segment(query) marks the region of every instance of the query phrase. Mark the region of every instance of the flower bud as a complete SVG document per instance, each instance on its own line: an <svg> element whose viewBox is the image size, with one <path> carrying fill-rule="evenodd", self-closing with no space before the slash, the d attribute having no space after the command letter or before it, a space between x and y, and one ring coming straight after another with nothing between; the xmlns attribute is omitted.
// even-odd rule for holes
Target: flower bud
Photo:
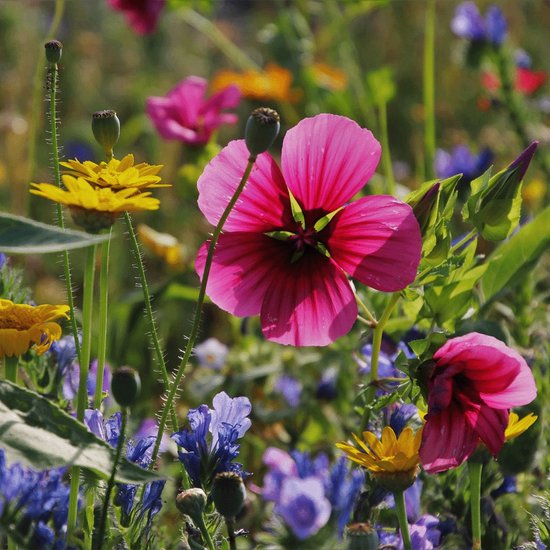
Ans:
<svg viewBox="0 0 550 550"><path fill-rule="evenodd" d="M246 496L246 491L241 476L234 472L223 472L216 475L214 479L212 490L210 494L210 498L214 503L215 507L219 514L226 518L233 518L239 514L244 504Z"/></svg>
<svg viewBox="0 0 550 550"><path fill-rule="evenodd" d="M114 110L104 110L93 113L92 118L92 129L95 139L103 148L108 158L112 158L114 145L116 144L120 136L120 122Z"/></svg>
<svg viewBox="0 0 550 550"><path fill-rule="evenodd" d="M136 370L130 367L121 367L112 374L111 388L111 392L118 404L122 407L128 407L134 404L140 392L141 386L140 378Z"/></svg>
<svg viewBox="0 0 550 550"><path fill-rule="evenodd" d="M181 513L190 517L197 526L201 523L202 515L205 509L207 501L207 497L204 491L199 488L190 488L192 489L185 490L179 493L176 498L176 506Z"/></svg>
<svg viewBox="0 0 550 550"><path fill-rule="evenodd" d="M45 46L45 52L47 61L51 64L56 64L60 61L62 54L62 50L63 46L61 42L57 40L52 40L45 43L44 48Z"/></svg>
<svg viewBox="0 0 550 550"><path fill-rule="evenodd" d="M280 119L279 114L274 110L266 107L262 107L254 110L248 118L245 129L245 141L250 154L254 157L268 150L275 140L280 130Z"/></svg>
<svg viewBox="0 0 550 550"><path fill-rule="evenodd" d="M97 234L103 230L108 229L114 224L119 213L111 212L105 212L94 210L90 210L76 206L69 206L71 216L75 224L83 228L87 233Z"/></svg>
<svg viewBox="0 0 550 550"><path fill-rule="evenodd" d="M422 234L423 236L430 225L430 220L433 208L437 201L440 187L440 182L437 182L414 204L409 205L413 208L413 212L418 222Z"/></svg>
<svg viewBox="0 0 550 550"><path fill-rule="evenodd" d="M378 550L379 538L375 529L369 523L355 523L347 526L346 531L346 538L348 543L347 550Z"/></svg>

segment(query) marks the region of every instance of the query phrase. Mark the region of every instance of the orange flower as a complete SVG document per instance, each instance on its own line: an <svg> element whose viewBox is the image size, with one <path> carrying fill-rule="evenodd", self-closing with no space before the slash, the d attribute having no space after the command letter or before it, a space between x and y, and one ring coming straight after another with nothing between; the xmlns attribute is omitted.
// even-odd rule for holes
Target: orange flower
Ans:
<svg viewBox="0 0 550 550"><path fill-rule="evenodd" d="M347 85L347 76L343 71L339 69L320 62L312 64L311 71L313 78L318 86L331 91L343 91Z"/></svg>

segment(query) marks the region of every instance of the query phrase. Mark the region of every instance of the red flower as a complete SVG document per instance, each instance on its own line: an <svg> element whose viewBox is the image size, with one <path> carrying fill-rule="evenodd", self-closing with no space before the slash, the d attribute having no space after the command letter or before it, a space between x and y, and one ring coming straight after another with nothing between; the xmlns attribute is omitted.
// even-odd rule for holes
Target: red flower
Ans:
<svg viewBox="0 0 550 550"><path fill-rule="evenodd" d="M516 68L515 90L526 95L531 95L537 91L543 86L547 79L547 73L543 71L533 71L529 69L521 67ZM498 76L490 72L484 72L481 76L481 82L483 87L487 90L492 92L500 89L501 85Z"/></svg>
<svg viewBox="0 0 550 550"><path fill-rule="evenodd" d="M504 443L510 408L527 404L536 398L536 388L533 376L524 359L516 352L495 338L480 333L471 333L450 340L435 353L434 358L436 365L428 384L428 412L422 438L420 456L423 467L428 473L436 473L457 467L472 454L481 440L495 457Z"/></svg>
<svg viewBox="0 0 550 550"><path fill-rule="evenodd" d="M143 35L152 33L155 29L161 12L165 5L165 0L108 0L109 6L116 10L123 12L126 18L128 23L137 34Z"/></svg>

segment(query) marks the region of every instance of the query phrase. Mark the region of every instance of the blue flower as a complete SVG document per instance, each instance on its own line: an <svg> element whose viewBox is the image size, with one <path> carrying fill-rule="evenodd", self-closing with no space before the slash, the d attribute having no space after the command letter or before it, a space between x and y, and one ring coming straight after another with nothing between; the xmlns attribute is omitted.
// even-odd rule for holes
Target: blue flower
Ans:
<svg viewBox="0 0 550 550"><path fill-rule="evenodd" d="M317 387L315 396L319 399L330 401L336 398L338 394L337 391L337 382L338 372L336 368L332 367L325 370L322 375Z"/></svg>
<svg viewBox="0 0 550 550"><path fill-rule="evenodd" d="M408 423L412 419L418 414L418 408L413 404L396 404L390 409L391 411L389 420L389 424L397 437Z"/></svg>
<svg viewBox="0 0 550 550"><path fill-rule="evenodd" d="M485 172L491 164L494 156L492 152L489 148L484 148L478 155L474 155L466 145L459 145L454 147L451 153L438 148L435 157L434 166L437 177L443 179L450 177L457 174L462 174L462 182L468 183L475 179Z"/></svg>
<svg viewBox="0 0 550 550"><path fill-rule="evenodd" d="M504 477L502 484L498 488L491 491L491 498L495 499L505 494L513 493L517 493L517 485L516 476L512 475L508 475Z"/></svg>
<svg viewBox="0 0 550 550"><path fill-rule="evenodd" d="M7 260L7 258L5 254L4 253L0 253L0 270L2 269L5 264Z"/></svg>
<svg viewBox="0 0 550 550"><path fill-rule="evenodd" d="M56 363L57 363L61 376L65 376L68 370L76 359L77 354L74 337L72 335L68 335L61 338L60 340L53 342L50 348L49 353L54 355ZM79 334L79 338L81 341L81 337Z"/></svg>
<svg viewBox="0 0 550 550"><path fill-rule="evenodd" d="M209 338L194 348L194 354L197 358L200 366L218 371L221 370L224 365L226 357L228 353L228 347L215 338Z"/></svg>
<svg viewBox="0 0 550 550"><path fill-rule="evenodd" d="M213 400L213 410L204 404L188 412L188 417L190 428L174 433L171 437L185 452L179 451L178 455L195 487L209 487L215 474L227 471L232 471L241 475L245 475L241 464L232 462L239 454L240 444L236 441L242 437L252 424L248 416L251 411L251 405L249 399L245 397L230 398L224 391L216 395Z"/></svg>
<svg viewBox="0 0 550 550"><path fill-rule="evenodd" d="M451 22L451 29L458 37L467 39L472 42L488 43L496 46L500 46L506 37L507 29L507 22L500 8L494 5L489 7L484 19L481 15L478 8L474 2L463 2L457 7L453 18Z"/></svg>
<svg viewBox="0 0 550 550"><path fill-rule="evenodd" d="M63 387L63 395L65 399L72 400L76 397L78 390L80 375L80 368L78 362L74 361L68 365L69 366L65 373L65 377ZM98 361L96 359L91 362L88 376L87 387L88 396L92 399L95 394L98 368ZM109 392L111 381L111 377L110 366L105 362L104 369L104 373L102 389L103 392Z"/></svg>
<svg viewBox="0 0 550 550"><path fill-rule="evenodd" d="M290 408L294 408L298 407L300 403L300 399L303 387L301 383L294 377L287 375L281 375L276 381L274 389L282 395L286 401Z"/></svg>

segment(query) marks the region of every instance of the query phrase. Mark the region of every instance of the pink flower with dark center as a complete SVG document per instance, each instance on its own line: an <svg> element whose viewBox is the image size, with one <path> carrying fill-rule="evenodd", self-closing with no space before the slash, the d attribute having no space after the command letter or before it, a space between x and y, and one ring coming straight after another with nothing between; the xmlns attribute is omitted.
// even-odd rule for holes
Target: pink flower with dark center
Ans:
<svg viewBox="0 0 550 550"><path fill-rule="evenodd" d="M109 6L116 10L123 12L129 25L137 34L144 35L152 33L155 29L162 11L165 5L165 0L107 0Z"/></svg>
<svg viewBox="0 0 550 550"><path fill-rule="evenodd" d="M159 134L165 139L182 141L190 145L205 145L209 140L213 132L222 124L233 124L237 122L237 115L230 113L223 113L222 110L236 107L240 101L241 93L238 87L233 85L227 87L207 99L206 94L208 84L205 79L195 76L190 76L183 80L163 97L148 97L146 107L147 113Z"/></svg>
<svg viewBox="0 0 550 550"><path fill-rule="evenodd" d="M264 335L275 342L299 346L329 344L349 331L358 317L354 292L346 274L377 290L393 292L404 288L415 279L421 251L421 237L417 221L408 205L390 196L368 196L349 203L372 176L380 158L381 147L371 133L348 118L327 114L305 119L287 133L283 142L281 170L268 153L259 155L243 193L229 217L217 245L207 286L207 295L221 308L237 316L259 315ZM198 182L200 209L211 224L217 224L241 178L249 156L244 140L232 141L209 163ZM198 254L195 266L199 275L203 275L208 243L204 243Z"/></svg>
<svg viewBox="0 0 550 550"><path fill-rule="evenodd" d="M476 333L469 334L448 340L434 355L436 365L428 383L428 410L419 453L423 467L428 473L435 473L458 467L474 452L479 442L483 442L494 456L498 454L505 440L504 435L508 422L510 408L527 404L535 399L537 391L532 373L525 361L519 354L494 337Z"/></svg>

